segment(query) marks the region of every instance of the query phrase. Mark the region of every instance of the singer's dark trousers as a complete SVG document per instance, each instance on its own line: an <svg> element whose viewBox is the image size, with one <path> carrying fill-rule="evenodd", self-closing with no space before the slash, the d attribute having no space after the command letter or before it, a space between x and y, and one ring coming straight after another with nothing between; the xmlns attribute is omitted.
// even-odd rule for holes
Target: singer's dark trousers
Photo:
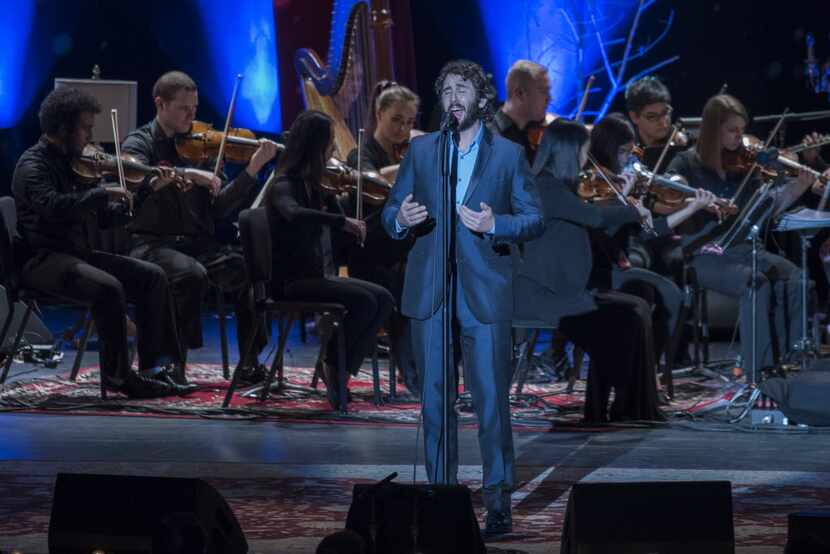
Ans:
<svg viewBox="0 0 830 554"><path fill-rule="evenodd" d="M109 378L124 379L130 369L129 365L126 324L127 301L135 304L139 369L149 369L166 361L177 362L182 360L167 279L162 269L153 264L127 257L98 251L93 251L75 255L41 249L24 265L21 275L22 283L27 287L89 306L102 345L99 350L101 373Z"/></svg>
<svg viewBox="0 0 830 554"><path fill-rule="evenodd" d="M785 356L801 336L801 314L802 304L800 286L801 270L789 260L762 249L758 251L757 316L755 320L757 336L756 357L756 371L775 364L775 355ZM752 261L752 249L750 244L739 244L726 251L723 255L703 254L694 256L691 263L696 272L699 284L704 287L740 300L740 323L742 366L748 378L752 378L752 297L751 293Z"/></svg>
<svg viewBox="0 0 830 554"><path fill-rule="evenodd" d="M509 403L511 340L511 323L507 321L487 324L477 320L464 299L463 288L457 283L455 306L454 346L449 359L456 360L456 351L460 348L464 368L465 388L471 392L479 430L478 436L483 468L483 488L485 507L489 510L510 513L510 494L514 481L514 454ZM457 421L454 405L457 398L457 374L454 363L450 372L449 423L447 441L441 436L443 396L443 365L442 360L443 312L440 308L428 319L411 321L415 357L422 379L422 411L424 427L425 463L428 479L433 483L445 481L441 459L441 450L446 447L448 459L447 483L457 483L458 454Z"/></svg>

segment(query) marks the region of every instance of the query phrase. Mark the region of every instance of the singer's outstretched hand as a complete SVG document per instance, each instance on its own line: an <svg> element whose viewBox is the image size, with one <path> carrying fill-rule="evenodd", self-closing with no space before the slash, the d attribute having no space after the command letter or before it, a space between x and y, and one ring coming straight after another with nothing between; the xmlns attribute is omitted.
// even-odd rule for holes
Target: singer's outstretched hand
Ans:
<svg viewBox="0 0 830 554"><path fill-rule="evenodd" d="M403 201L396 217L398 224L402 227L407 228L415 226L427 220L428 214L426 207L416 202L412 202L413 195L409 193Z"/></svg>
<svg viewBox="0 0 830 554"><path fill-rule="evenodd" d="M482 202L480 204L481 212L472 210L461 204L459 210L459 215L463 224L469 229L475 232L486 233L493 230L495 222L494 216L491 208L486 203Z"/></svg>

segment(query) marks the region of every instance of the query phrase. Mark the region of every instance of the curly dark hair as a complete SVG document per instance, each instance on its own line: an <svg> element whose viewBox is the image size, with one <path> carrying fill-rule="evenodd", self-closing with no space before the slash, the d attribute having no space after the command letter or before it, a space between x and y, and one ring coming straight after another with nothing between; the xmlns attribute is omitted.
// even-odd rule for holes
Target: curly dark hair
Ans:
<svg viewBox="0 0 830 554"><path fill-rule="evenodd" d="M480 108L476 105L480 119L488 121L493 117L495 110L496 91L492 83L492 76L486 73L480 65L474 62L467 60L460 59L451 61L444 65L435 81L434 88L436 95L440 98L444 82L447 76L451 74L459 75L463 78L470 81L476 89L478 99L484 98L486 102L484 106Z"/></svg>
<svg viewBox="0 0 830 554"><path fill-rule="evenodd" d="M101 106L97 99L88 92L74 88L65 86L56 89L48 94L41 104L38 116L40 123L41 131L46 134L63 137L70 135L75 129L81 113L88 113L97 114L101 112Z"/></svg>

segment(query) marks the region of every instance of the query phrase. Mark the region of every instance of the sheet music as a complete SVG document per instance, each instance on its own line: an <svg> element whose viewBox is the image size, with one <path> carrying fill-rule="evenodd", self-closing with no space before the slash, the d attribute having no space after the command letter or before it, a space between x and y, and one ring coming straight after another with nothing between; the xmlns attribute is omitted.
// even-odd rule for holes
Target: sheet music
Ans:
<svg viewBox="0 0 830 554"><path fill-rule="evenodd" d="M830 227L830 211L821 211L805 208L801 208L781 215L775 228L776 231L790 231L816 229Z"/></svg>

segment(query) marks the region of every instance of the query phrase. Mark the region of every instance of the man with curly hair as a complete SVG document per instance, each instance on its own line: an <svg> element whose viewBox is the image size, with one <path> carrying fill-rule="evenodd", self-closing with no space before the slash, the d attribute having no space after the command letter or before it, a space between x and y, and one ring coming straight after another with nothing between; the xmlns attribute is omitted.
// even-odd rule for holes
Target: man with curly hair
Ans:
<svg viewBox="0 0 830 554"><path fill-rule="evenodd" d="M471 391L479 426L479 440L483 464L483 491L487 513L485 534L494 535L512 531L510 494L513 484L514 457L509 402L511 339L511 322L513 313L512 268L509 243L533 239L543 232L543 223L527 160L521 147L492 133L483 125L492 115L495 90L481 67L473 62L458 60L445 65L434 85L446 118L456 119L458 132L448 143L441 131L414 138L398 172L397 180L383 212L383 225L392 238L403 238L412 232L417 236L408 257L401 308L404 315L412 318L412 337L419 373L423 375L422 396L427 474L431 482L457 483L457 420L453 405L456 398L456 371L450 371L449 436L442 438L443 376L442 358L444 282L445 272L450 272L455 349L462 354L466 388ZM450 181L455 210L445 210L442 203L440 162L445 145L452 161ZM454 240L448 264L443 261L441 238L445 225L452 225ZM443 454L447 457L448 474L440 462ZM432 226L426 224L428 218L436 223Z"/></svg>
<svg viewBox="0 0 830 554"><path fill-rule="evenodd" d="M191 392L193 387L182 387L156 378L165 362L173 365L182 361L167 279L163 271L156 265L94 249L89 240L90 233L96 228L124 224L128 219L126 206L131 202L131 193L116 187L104 187L80 182L71 169L71 163L91 140L95 116L101 111L97 100L88 93L68 87L53 90L41 104L39 116L43 136L21 156L14 171L12 186L18 213L18 228L22 236L23 253L21 279L23 286L89 305L102 345L99 353L102 378L106 387L136 398L146 398ZM138 344L139 373L131 372L128 355L126 313L128 300L135 303Z"/></svg>

